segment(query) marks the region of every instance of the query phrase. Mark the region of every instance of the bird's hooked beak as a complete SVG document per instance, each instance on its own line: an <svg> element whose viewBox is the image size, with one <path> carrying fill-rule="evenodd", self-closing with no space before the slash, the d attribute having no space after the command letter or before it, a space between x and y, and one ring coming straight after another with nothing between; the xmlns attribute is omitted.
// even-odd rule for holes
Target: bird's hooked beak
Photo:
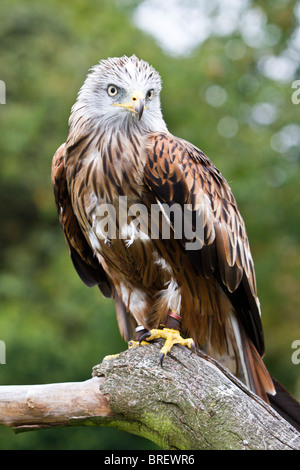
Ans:
<svg viewBox="0 0 300 470"><path fill-rule="evenodd" d="M133 95L132 96L132 107L133 111L137 113L139 120L140 120L143 114L143 112L145 108L145 95L140 91L134 91Z"/></svg>
<svg viewBox="0 0 300 470"><path fill-rule="evenodd" d="M132 97L130 102L126 103L115 103L114 106L124 107L125 108L138 115L138 119L140 120L143 114L144 110L148 108L145 105L145 97L144 93L138 90L137 90L133 92Z"/></svg>

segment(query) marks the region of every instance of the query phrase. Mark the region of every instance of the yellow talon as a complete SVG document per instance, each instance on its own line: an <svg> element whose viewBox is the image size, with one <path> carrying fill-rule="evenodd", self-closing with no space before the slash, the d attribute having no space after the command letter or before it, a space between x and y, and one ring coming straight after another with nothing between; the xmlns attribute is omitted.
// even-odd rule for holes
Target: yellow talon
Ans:
<svg viewBox="0 0 300 470"><path fill-rule="evenodd" d="M109 360L114 358L118 356L120 354L118 353L119 354L114 354L105 356L103 360Z"/></svg>
<svg viewBox="0 0 300 470"><path fill-rule="evenodd" d="M141 341L141 342L133 340L130 340L128 343L128 348L130 349L136 347L140 345L146 345L149 343L146 341Z"/></svg>
<svg viewBox="0 0 300 470"><path fill-rule="evenodd" d="M141 339L147 338L147 342L160 338L165 339L165 343L160 352L160 363L162 364L164 358L171 350L174 344L179 344L185 347L187 347L193 351L195 346L192 338L188 338L186 339L182 338L178 330L173 329L169 328L165 328L161 329L153 329L144 335L143 335Z"/></svg>

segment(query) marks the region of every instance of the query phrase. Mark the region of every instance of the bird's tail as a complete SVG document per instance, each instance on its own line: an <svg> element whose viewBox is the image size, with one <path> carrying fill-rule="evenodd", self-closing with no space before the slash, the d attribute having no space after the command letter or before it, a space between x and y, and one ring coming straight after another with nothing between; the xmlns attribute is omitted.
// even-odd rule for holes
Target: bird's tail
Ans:
<svg viewBox="0 0 300 470"><path fill-rule="evenodd" d="M300 403L294 398L290 394L279 382L270 375L261 357L254 346L252 342L247 336L242 327L239 329L242 339L243 351L242 355L239 353L239 359L243 356L242 361L244 361L244 376L246 376L249 388L268 403L281 415L297 429L300 431Z"/></svg>
<svg viewBox="0 0 300 470"><path fill-rule="evenodd" d="M276 393L268 397L270 402L271 406L289 422L300 432L300 403L293 397L290 394L277 380L272 377L272 379L275 389Z"/></svg>
<svg viewBox="0 0 300 470"><path fill-rule="evenodd" d="M260 355L257 351L251 340L244 333L241 333L245 336L243 339L243 349L244 359L246 366L246 374L249 388L255 392L259 396L267 402L269 402L268 396L273 396L276 392L272 379Z"/></svg>
<svg viewBox="0 0 300 470"><path fill-rule="evenodd" d="M207 346L203 348L207 354L213 357L220 362L252 390L265 401L269 402L268 396L276 393L272 379L258 352L249 338L240 322L233 312L228 317L229 321L227 325L226 338L227 351L220 353L216 348Z"/></svg>

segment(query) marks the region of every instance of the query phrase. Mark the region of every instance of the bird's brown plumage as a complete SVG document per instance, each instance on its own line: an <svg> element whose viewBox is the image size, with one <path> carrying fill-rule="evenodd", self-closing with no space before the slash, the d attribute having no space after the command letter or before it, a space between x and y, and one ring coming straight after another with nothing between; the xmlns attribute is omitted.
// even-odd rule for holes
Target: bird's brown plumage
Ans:
<svg viewBox="0 0 300 470"><path fill-rule="evenodd" d="M159 96L162 82L154 68L134 56L103 60L92 69L78 95L78 99L72 109L68 139L55 153L52 165L52 182L60 221L73 263L80 277L87 286L98 286L105 296L114 298L119 329L126 340L131 340L135 326L140 325L147 329L158 329L171 316L181 319L182 334L193 338L196 344L225 365L259 395L268 401L267 393L275 409L286 414L299 426L299 405L277 382L272 380L262 360L264 344L253 262L244 223L228 183L204 153L189 143L172 135L167 129L161 114Z"/></svg>
<svg viewBox="0 0 300 470"><path fill-rule="evenodd" d="M112 294L116 300L120 330L126 336L138 322L148 329L165 323L169 309L165 287L175 282L175 290L180 290L181 300L182 330L186 335L193 337L197 345L222 361L236 373L240 366L232 321L235 314L240 328L247 332L243 340L252 344L246 350L248 359L252 363L253 348L263 354L263 337L256 293L254 269L244 224L228 184L219 172L202 152L190 144L167 133L151 134L144 139L129 134L125 137L112 132L109 140L99 134L89 135L71 144L67 143L58 150L53 161L53 182L61 221L74 264L83 281L89 286L97 284L105 295ZM99 204L112 203L119 214L119 196L127 196L129 204L137 203L145 205L150 215L151 207L157 200L170 206L174 203L181 205L188 204L195 213L204 212L203 249L186 251L182 240L175 239L172 230L170 239L137 239L129 247L126 239L120 239L120 228L117 220L117 238L109 241L99 239L93 230ZM267 372L261 362L261 371L256 378L256 365L252 366L256 391L265 397L265 390L272 391L272 386ZM88 157L98 153L102 156L98 159ZM254 354L255 362L260 363L259 354ZM94 243L90 231L96 239Z"/></svg>
<svg viewBox="0 0 300 470"><path fill-rule="evenodd" d="M181 314L183 334L192 336L198 346L203 348L226 364L263 397L266 391L272 391L272 384L260 358L264 351L263 338L253 265L244 224L228 184L206 156L198 149L168 132L161 115L159 103L160 79L156 71L146 63L134 57L106 60L94 68L81 91L72 111L68 140L55 153L52 166L52 180L59 217L74 266L83 281L89 286L98 286L104 295L115 298L117 317L121 333L129 340L136 325L141 324L148 329L164 324L170 308ZM147 210L144 222L150 222L151 207L158 203L170 208L174 202L181 207L188 203L195 217L200 211L203 215L204 225L200 250L186 250L184 237L177 239L171 219L164 218L172 227L169 239L151 238L149 223L144 233L133 225L133 214L126 214L121 223L119 209L125 197L127 205L142 204ZM116 211L116 237L111 239L100 232L99 209L109 203ZM116 103L114 96L108 96L108 86L114 83L113 94L118 91L121 99ZM141 86L142 91L133 93L133 87ZM123 236L123 229L130 229L127 236ZM132 102L128 102L128 97L132 96Z"/></svg>

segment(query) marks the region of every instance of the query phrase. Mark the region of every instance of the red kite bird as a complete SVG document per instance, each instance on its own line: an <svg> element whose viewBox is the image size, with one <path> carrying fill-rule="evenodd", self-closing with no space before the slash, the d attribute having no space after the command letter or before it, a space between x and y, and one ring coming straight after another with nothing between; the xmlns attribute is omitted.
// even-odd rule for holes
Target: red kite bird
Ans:
<svg viewBox="0 0 300 470"><path fill-rule="evenodd" d="M228 183L203 152L191 144L172 135L168 130L162 116L160 104L161 79L156 70L137 56L119 58L110 58L93 67L79 93L71 112L69 138L54 154L52 169L52 180L60 220L73 263L80 277L87 286L98 286L105 296L114 298L118 323L122 335L129 341L136 329L136 340L150 340L161 337L166 340L161 352L161 362L174 344L178 343L193 349L194 345L218 360L262 398L273 403L285 392L270 376L262 360L264 344L253 262L244 223ZM291 408L298 405L291 400Z"/></svg>

